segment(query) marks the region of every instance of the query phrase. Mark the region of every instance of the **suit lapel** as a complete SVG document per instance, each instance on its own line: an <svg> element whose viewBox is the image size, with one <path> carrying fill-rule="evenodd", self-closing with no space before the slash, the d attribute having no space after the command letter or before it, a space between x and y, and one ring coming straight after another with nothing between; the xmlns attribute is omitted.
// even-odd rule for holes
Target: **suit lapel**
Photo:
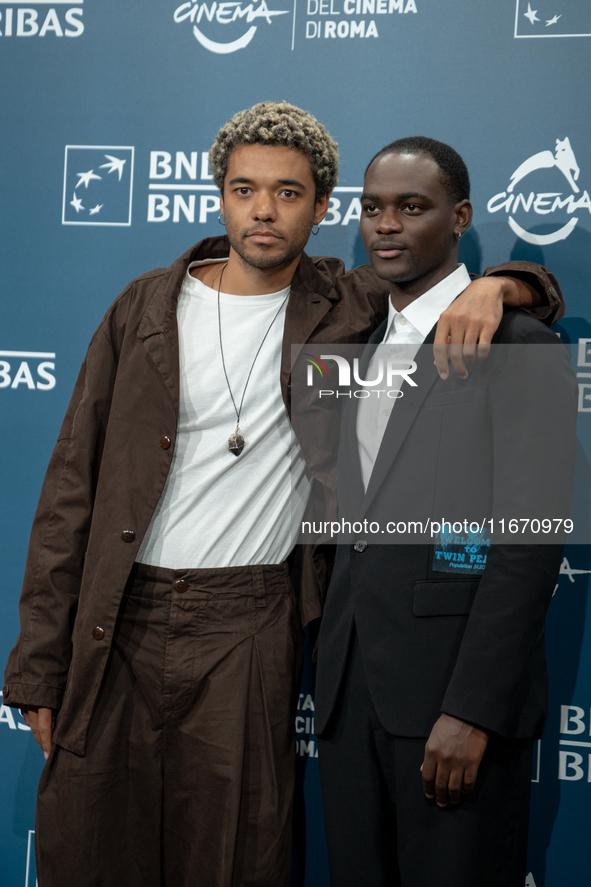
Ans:
<svg viewBox="0 0 591 887"><path fill-rule="evenodd" d="M432 351L430 347L433 343L436 329L436 324L426 338L417 355L417 369L413 377L418 387L411 387L404 381L401 387L404 396L399 399L391 413L375 462L363 504L362 516L366 513L383 484L419 412L426 397L439 376L433 361Z"/></svg>
<svg viewBox="0 0 591 887"><path fill-rule="evenodd" d="M356 426L359 400L353 400L344 402L342 411L337 476L338 476L338 487L339 513L349 521L352 515L357 515L363 502L365 492L362 477ZM368 350L371 354L371 349L365 349L363 357Z"/></svg>
<svg viewBox="0 0 591 887"><path fill-rule="evenodd" d="M355 398L343 401L338 465L339 489L339 509L341 514L346 517L358 513L365 496L365 492L362 477L357 434L357 418L360 400ZM374 352L374 346L381 343L387 330L387 318L372 334L360 357L359 366L359 372L360 378L365 378L371 358Z"/></svg>

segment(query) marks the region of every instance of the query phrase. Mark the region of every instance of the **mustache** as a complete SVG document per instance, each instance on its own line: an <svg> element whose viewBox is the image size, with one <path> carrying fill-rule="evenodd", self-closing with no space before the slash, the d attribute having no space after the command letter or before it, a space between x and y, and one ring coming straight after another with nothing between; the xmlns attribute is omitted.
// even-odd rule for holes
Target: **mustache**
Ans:
<svg viewBox="0 0 591 887"><path fill-rule="evenodd" d="M246 229L243 233L243 237L247 237L256 234L268 234L284 239L285 237L283 232L270 226L263 227L259 225L250 229Z"/></svg>

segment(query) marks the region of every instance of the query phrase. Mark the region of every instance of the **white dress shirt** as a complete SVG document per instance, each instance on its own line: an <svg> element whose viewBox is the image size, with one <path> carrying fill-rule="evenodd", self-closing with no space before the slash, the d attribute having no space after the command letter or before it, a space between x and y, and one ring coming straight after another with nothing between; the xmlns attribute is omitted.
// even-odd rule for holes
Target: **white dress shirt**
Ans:
<svg viewBox="0 0 591 887"><path fill-rule="evenodd" d="M453 272L410 304L401 312L397 311L390 300L386 331L382 342L376 349L365 375L366 380L377 377L377 360L385 356L381 346L396 345L396 358L411 361L440 316L472 281L463 263ZM357 436L363 483L366 490L388 421L396 400L383 396L374 388L368 388L370 396L359 400L357 419Z"/></svg>

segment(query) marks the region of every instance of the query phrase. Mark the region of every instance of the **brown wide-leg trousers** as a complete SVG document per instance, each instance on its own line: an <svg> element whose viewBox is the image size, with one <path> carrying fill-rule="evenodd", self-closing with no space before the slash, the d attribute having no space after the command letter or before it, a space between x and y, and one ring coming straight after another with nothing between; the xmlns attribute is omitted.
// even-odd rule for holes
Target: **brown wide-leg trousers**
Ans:
<svg viewBox="0 0 591 887"><path fill-rule="evenodd" d="M285 887L289 884L294 767L294 718L301 666L301 630L286 564L178 571L136 564L123 597L110 659L90 728L84 758L54 745L41 777L37 803L36 848L39 887Z"/></svg>

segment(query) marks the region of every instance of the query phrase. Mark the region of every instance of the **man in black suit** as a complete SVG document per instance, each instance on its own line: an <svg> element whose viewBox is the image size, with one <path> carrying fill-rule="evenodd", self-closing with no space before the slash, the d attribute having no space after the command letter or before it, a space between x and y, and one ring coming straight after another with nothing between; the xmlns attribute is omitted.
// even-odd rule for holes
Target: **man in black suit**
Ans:
<svg viewBox="0 0 591 887"><path fill-rule="evenodd" d="M366 534L340 543L320 632L316 700L316 724L332 887L522 887L525 877L533 739L541 735L546 715L545 616L561 561L561 538L551 544L500 544L473 537L468 564L443 537L424 544L381 544ZM438 317L471 281L464 266L458 266L458 242L472 221L467 167L454 149L430 139L414 138L396 141L375 155L365 175L360 232L375 272L391 284L390 312L369 342L404 345L417 366L414 387L407 376L400 399L353 398L343 421L339 459L340 506L342 519L384 521L389 515L414 519L431 514L464 486L467 495L453 501L457 519L462 503L492 516L545 518L552 502L567 518L574 452L577 384L558 336L521 311L507 311L492 342L511 347L473 366L468 380L439 378L433 365L431 345ZM549 480L531 458L532 449L560 453L559 483L546 493ZM517 344L544 345L544 359L533 349L526 360ZM375 357L367 356L364 379L374 379Z"/></svg>

